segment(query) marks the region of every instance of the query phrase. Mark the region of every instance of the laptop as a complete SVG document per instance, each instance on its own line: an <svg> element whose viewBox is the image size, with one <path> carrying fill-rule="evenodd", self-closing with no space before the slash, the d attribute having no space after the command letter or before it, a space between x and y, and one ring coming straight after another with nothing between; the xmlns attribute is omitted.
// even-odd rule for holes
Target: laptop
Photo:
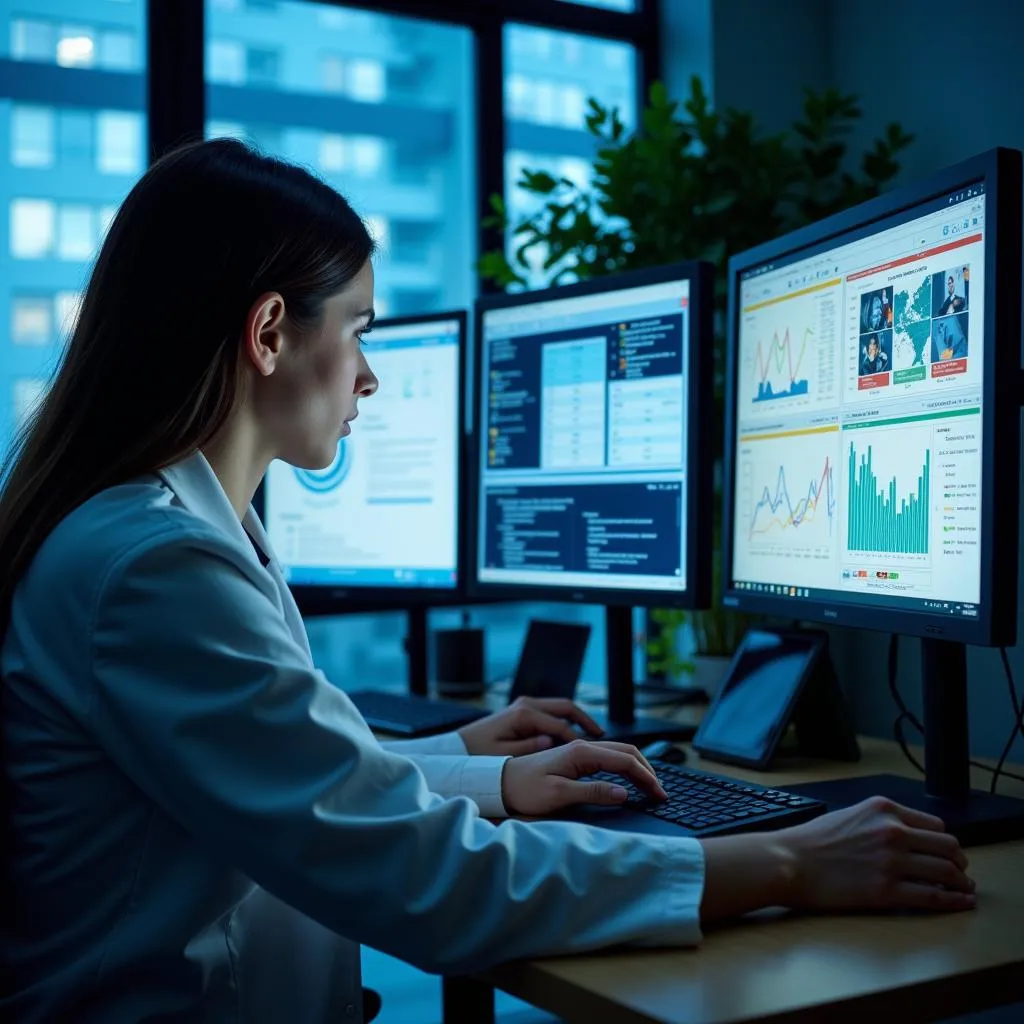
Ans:
<svg viewBox="0 0 1024 1024"><path fill-rule="evenodd" d="M531 620L508 697L509 704L521 696L573 698L582 669L591 626L584 624ZM360 690L347 693L372 729L405 737L427 736L459 728L490 713L456 701L374 690Z"/></svg>

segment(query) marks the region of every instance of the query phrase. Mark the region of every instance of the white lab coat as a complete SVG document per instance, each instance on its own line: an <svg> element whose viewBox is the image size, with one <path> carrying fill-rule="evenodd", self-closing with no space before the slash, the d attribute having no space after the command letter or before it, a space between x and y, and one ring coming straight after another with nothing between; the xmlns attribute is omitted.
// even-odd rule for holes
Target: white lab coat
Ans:
<svg viewBox="0 0 1024 1024"><path fill-rule="evenodd" d="M500 758L469 758L457 738L405 751L417 760L379 744L347 697L313 666L302 622L253 510L244 527L272 562L264 567L206 460L198 454L164 472L99 494L67 517L47 539L17 589L2 652L2 741L13 836L3 868L0 1017L21 1022L63 1020L117 1024L147 1020L257 1024L336 1022L361 1019L358 943L365 943L433 972L467 972L509 959L626 943L697 944L704 855L695 840L625 835L562 822L487 822L480 814L500 815Z"/></svg>

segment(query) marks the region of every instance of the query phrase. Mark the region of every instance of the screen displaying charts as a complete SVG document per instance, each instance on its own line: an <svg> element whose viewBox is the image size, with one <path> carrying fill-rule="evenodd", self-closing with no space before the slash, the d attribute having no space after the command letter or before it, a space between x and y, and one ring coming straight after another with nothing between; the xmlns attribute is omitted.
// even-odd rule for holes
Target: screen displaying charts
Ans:
<svg viewBox="0 0 1024 1024"><path fill-rule="evenodd" d="M367 358L380 383L377 394L361 401L351 434L340 441L335 459L326 469L309 471L274 461L269 468L264 485L264 518L267 532L288 581L293 584L368 587L424 587L448 589L457 586L457 540L460 356L462 340L459 319L376 325L367 340Z"/></svg>
<svg viewBox="0 0 1024 1024"><path fill-rule="evenodd" d="M732 586L797 597L836 595L861 603L975 614L980 597L981 427L983 363L984 188L981 182L929 201L876 231L743 272L739 287L734 500Z"/></svg>
<svg viewBox="0 0 1024 1024"><path fill-rule="evenodd" d="M680 280L558 298L549 297L483 310L480 366L481 448L477 574L481 583L629 590L686 590L687 399L690 333L689 281Z"/></svg>

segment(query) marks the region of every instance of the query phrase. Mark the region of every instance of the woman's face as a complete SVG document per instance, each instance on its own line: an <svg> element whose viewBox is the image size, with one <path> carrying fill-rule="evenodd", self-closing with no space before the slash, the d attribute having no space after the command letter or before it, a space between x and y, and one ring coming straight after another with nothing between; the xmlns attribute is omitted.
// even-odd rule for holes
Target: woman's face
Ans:
<svg viewBox="0 0 1024 1024"><path fill-rule="evenodd" d="M271 431L270 443L276 457L301 468L316 469L330 465L335 456L339 440L351 432L350 421L358 415L358 398L372 396L379 383L366 361L360 338L373 318L374 274L369 260L342 292L325 301L319 325L300 336L287 336L273 373L263 381L267 385L259 413L260 421Z"/></svg>

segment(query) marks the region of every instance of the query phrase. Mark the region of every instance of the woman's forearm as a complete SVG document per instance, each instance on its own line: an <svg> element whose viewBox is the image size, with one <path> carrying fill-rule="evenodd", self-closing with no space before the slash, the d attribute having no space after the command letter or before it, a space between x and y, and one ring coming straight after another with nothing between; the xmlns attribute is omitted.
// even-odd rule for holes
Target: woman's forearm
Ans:
<svg viewBox="0 0 1024 1024"><path fill-rule="evenodd" d="M705 860L705 884L701 907L701 920L704 924L771 906L790 905L796 874L796 858L781 833L756 833L702 840Z"/></svg>

